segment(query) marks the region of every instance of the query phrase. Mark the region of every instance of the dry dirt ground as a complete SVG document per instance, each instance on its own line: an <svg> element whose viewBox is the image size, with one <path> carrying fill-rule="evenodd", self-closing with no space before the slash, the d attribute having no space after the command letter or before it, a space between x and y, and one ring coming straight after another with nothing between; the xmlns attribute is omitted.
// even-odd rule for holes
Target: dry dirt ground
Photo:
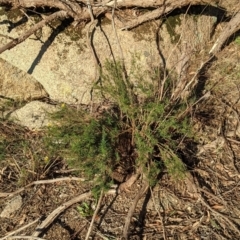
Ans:
<svg viewBox="0 0 240 240"><path fill-rule="evenodd" d="M202 81L205 90L210 90L210 96L195 106L192 113L192 120L196 133L196 144L189 145L189 155L188 159L183 159L188 166L188 173L184 181L175 181L165 174L160 177L155 187L144 194L138 203L131 221L129 239L192 239L196 240L205 239L240 239L240 233L240 171L240 109L240 42L238 38L225 47L216 60L210 64ZM12 124L2 121L0 124L2 141L6 136L12 138L12 144L1 150L0 175L0 239L17 239L3 237L38 219L35 223L21 231L15 233L15 236L31 236L39 224L61 205L78 195L87 192L90 188L90 184L75 179L49 183L35 184L21 189L34 181L68 177L76 177L61 159L54 159L49 162L45 161L43 151L38 144L41 133L29 131ZM142 182L140 178L128 191L119 194L105 195L102 199L99 212L95 218L93 229L89 239L121 239L123 228L128 211L141 187ZM93 213L97 203L93 197L89 197L78 203L72 205L60 214L46 229L41 230L40 239L55 240L73 240L84 239L89 228ZM11 202L13 198L23 201L15 210ZM12 212L2 214L4 209L7 205L11 206ZM22 143L21 139L29 139L31 147ZM21 191L10 196L4 193L16 192L19 188Z"/></svg>

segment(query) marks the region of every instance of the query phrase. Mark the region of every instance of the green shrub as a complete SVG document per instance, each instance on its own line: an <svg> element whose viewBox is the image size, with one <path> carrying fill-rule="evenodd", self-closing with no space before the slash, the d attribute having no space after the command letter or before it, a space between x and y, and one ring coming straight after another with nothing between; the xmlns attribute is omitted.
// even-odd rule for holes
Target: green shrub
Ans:
<svg viewBox="0 0 240 240"><path fill-rule="evenodd" d="M183 119L179 117L186 107L185 103L178 100L173 102L171 99L172 88L173 84L171 79L162 80L158 69L154 69L152 73L138 71L137 63L133 61L133 66L128 75L120 63L115 63L108 61L102 71L101 82L94 86L94 91L100 93L107 101L112 103L113 108L106 111L98 117L86 111L78 111L65 106L57 113L52 118L59 119L60 124L50 127L48 133L48 146L53 155L57 153L64 156L70 165L76 167L91 179L96 179L96 186L106 186L111 180L111 174L114 168L123 161L119 147L121 143L121 139L128 143L129 154L134 152L134 161L132 164L134 168L142 169L143 173L148 177L150 184L155 184L158 174L165 169L175 178L182 178L186 169L178 153L180 149L184 144L184 138L192 138L191 126L187 118ZM160 85L164 82L165 86L163 86L164 94L162 100L159 96L159 91Z"/></svg>

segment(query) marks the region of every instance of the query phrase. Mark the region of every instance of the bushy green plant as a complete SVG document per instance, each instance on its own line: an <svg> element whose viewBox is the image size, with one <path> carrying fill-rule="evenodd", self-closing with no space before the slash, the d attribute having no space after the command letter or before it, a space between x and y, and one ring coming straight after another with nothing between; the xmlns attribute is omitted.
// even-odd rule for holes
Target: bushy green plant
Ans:
<svg viewBox="0 0 240 240"><path fill-rule="evenodd" d="M96 182L106 185L110 181L111 171L111 166L114 166L118 160L117 154L113 147L115 143L116 136L118 132L118 126L115 117L109 114L105 114L98 119L87 112L81 111L77 111L69 107L65 106L51 117L56 120L60 120L60 125L48 126L48 135L45 139L45 143L49 151L48 151L51 156L57 155L61 155L65 157L69 165L78 169L83 172L84 172L85 176L91 179L95 178Z"/></svg>
<svg viewBox="0 0 240 240"><path fill-rule="evenodd" d="M161 82L161 78L159 69L154 69L152 73L140 72L137 63L133 60L132 67L128 74L120 63L107 61L103 70L100 84L95 86L94 90L98 92L115 106L114 110L110 110L97 117L85 111L78 111L65 106L57 113L53 117L60 120L60 125L56 125L49 128L48 146L54 155L56 153L64 155L69 163L80 170L91 179L95 179L97 188L101 189L111 181L111 172L121 160L121 156L119 156L118 145L121 138L127 133L129 140L129 146L135 154L134 167L142 170L149 180L150 184L155 184L158 175L163 169L167 169L168 173L177 178L184 177L185 167L178 154L184 139L191 136L191 128L187 118L183 119L178 116L185 107L184 103L171 100L172 83L170 77ZM159 97L159 89L163 81L165 85L163 87L164 93L162 98Z"/></svg>
<svg viewBox="0 0 240 240"><path fill-rule="evenodd" d="M178 151L180 147L180 142L187 137L191 137L191 127L187 118L181 120L179 115L186 107L184 102L171 102L170 96L172 91L170 78L165 81L164 92L164 97L161 101L158 96L159 87L161 83L160 72L155 70L147 75L140 71L135 61L129 75L123 74L123 70L120 63L107 62L106 67L106 71L102 78L101 90L107 94L113 101L118 103L121 114L120 122L124 124L122 131L127 130L131 132L133 146L136 150L137 155L136 162L136 167L140 167L148 177L149 181L152 182L165 166L169 173L176 178L184 177L185 167L178 155ZM132 79L136 81L134 83Z"/></svg>

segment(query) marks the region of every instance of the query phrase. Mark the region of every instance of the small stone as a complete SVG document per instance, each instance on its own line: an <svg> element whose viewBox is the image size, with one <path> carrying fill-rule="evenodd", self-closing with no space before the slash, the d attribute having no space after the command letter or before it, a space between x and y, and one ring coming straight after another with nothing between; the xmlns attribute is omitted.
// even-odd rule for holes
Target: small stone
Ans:
<svg viewBox="0 0 240 240"><path fill-rule="evenodd" d="M22 204L22 197L19 195L16 196L9 201L3 210L0 215L1 218L10 218L13 213L17 211L17 210L21 208Z"/></svg>

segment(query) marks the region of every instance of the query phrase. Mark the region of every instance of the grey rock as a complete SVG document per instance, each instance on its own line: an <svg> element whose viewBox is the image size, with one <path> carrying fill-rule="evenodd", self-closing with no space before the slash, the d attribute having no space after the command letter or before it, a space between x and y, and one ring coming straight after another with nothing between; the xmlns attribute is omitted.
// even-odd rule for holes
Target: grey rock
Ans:
<svg viewBox="0 0 240 240"><path fill-rule="evenodd" d="M1 218L10 218L13 213L17 211L17 210L21 208L22 204L22 197L20 195L16 195L18 196L13 197L6 205L0 215Z"/></svg>
<svg viewBox="0 0 240 240"><path fill-rule="evenodd" d="M53 112L58 110L58 108L57 107L43 102L37 101L33 101L26 104L26 105L10 114L10 119L19 124L27 127L30 129L40 129L52 123L51 119L50 118L50 113L54 113Z"/></svg>
<svg viewBox="0 0 240 240"><path fill-rule="evenodd" d="M24 101L36 99L40 99L48 96L47 92L46 92L41 84L32 76L23 71L2 59L0 57L0 96L6 98L15 100Z"/></svg>

